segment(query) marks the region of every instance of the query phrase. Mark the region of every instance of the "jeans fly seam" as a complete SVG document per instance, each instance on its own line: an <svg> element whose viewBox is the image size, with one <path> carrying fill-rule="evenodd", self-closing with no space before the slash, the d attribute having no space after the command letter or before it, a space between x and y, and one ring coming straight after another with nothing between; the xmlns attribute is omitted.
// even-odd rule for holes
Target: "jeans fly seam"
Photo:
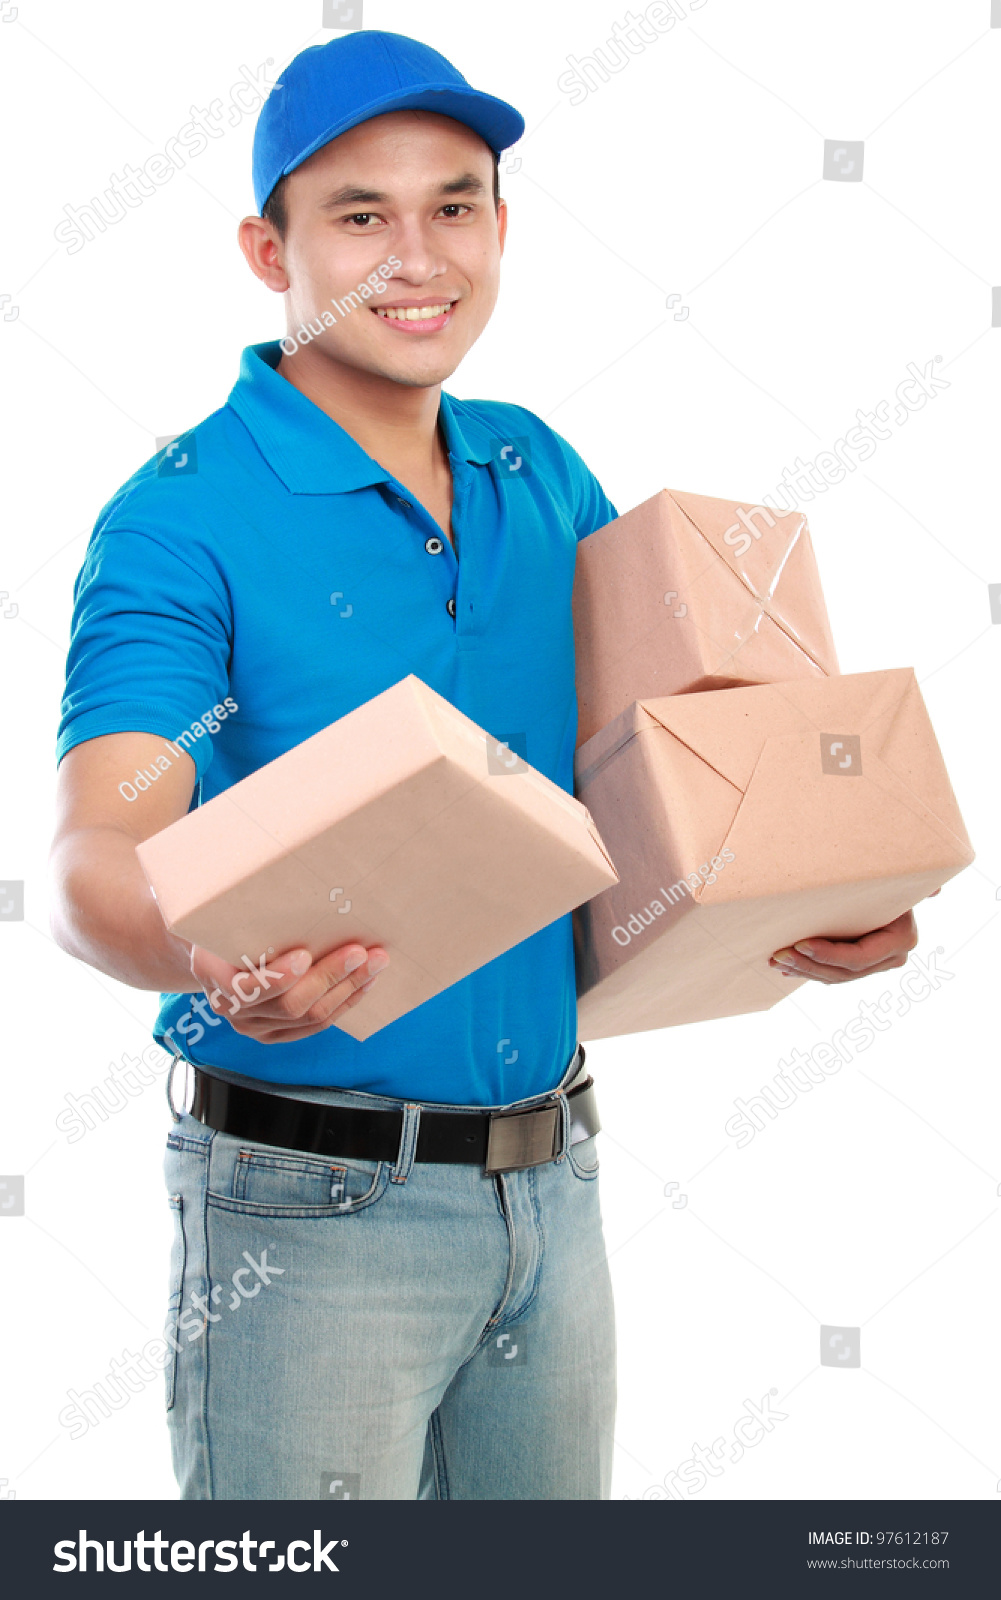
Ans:
<svg viewBox="0 0 1001 1600"><path fill-rule="evenodd" d="M530 1169L527 1175L528 1179L529 1194L538 1242L538 1255L530 1292L517 1310L516 1317L521 1318L532 1308L538 1296L546 1247L546 1239L538 1197L537 1178L537 1169Z"/></svg>
<svg viewBox="0 0 1001 1600"><path fill-rule="evenodd" d="M533 1307L539 1292L545 1248L545 1235L537 1193L537 1169L526 1169L525 1176L527 1180L532 1214L539 1245L537 1261L530 1288L525 1298L505 1315L504 1302L507 1297L507 1288L491 1325L484 1332L493 1335L500 1328L522 1319ZM512 1263L512 1277L514 1268L514 1257Z"/></svg>
<svg viewBox="0 0 1001 1600"><path fill-rule="evenodd" d="M481 1347L483 1339L501 1319L506 1301L513 1287L517 1257L516 1232L507 1183L507 1174L497 1174L497 1187L502 1190L504 1197L504 1219L508 1237L509 1259L507 1275L500 1299L495 1309L477 1342L477 1350Z"/></svg>

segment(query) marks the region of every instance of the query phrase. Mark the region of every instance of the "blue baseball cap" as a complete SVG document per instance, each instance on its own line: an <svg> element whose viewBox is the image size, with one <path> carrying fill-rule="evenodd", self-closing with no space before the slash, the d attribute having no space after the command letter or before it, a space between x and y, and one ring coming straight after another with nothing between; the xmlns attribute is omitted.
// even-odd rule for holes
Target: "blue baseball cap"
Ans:
<svg viewBox="0 0 1001 1600"><path fill-rule="evenodd" d="M420 41L388 31L358 31L303 50L289 63L270 92L257 118L253 147L253 186L259 212L278 181L338 135L373 117L395 110L422 109L450 117L472 128L497 155L523 135L525 120L509 103L474 89L445 57Z"/></svg>

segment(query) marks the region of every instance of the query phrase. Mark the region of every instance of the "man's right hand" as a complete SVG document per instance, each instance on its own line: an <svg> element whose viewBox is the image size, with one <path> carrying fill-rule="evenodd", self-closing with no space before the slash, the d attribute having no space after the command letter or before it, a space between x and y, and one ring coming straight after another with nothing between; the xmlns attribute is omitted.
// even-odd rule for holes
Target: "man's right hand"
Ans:
<svg viewBox="0 0 1001 1600"><path fill-rule="evenodd" d="M288 1043L307 1038L333 1025L345 1013L360 1002L390 958L383 947L350 942L312 961L308 951L298 947L255 967L236 967L201 947L191 947L191 972L205 991L210 1007L240 1034L263 1044Z"/></svg>

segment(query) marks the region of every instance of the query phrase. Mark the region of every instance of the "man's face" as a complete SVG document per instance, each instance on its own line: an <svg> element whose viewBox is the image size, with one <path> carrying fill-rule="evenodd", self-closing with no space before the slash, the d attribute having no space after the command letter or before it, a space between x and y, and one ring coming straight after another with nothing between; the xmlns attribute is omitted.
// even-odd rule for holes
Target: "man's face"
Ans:
<svg viewBox="0 0 1001 1600"><path fill-rule="evenodd" d="M451 374L485 327L496 302L507 207L494 208L493 161L487 145L470 129L452 119L432 113L403 111L385 114L353 128L318 151L290 175L286 187L288 228L278 252L288 280L287 303L289 335L330 311L335 321L303 348L399 384L426 387L440 383ZM373 292L344 317L336 304L367 281ZM387 315L393 308L446 307L431 319ZM376 271L386 263L392 272L388 280ZM296 361L304 351L301 346L284 361Z"/></svg>

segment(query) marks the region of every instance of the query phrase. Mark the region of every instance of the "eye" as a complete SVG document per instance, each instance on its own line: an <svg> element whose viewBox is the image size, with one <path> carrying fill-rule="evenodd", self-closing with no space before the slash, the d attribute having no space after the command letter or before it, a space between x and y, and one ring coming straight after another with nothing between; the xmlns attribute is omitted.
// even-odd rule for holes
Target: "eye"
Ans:
<svg viewBox="0 0 1001 1600"><path fill-rule="evenodd" d="M375 213L357 213L343 219L346 221L363 225L375 217Z"/></svg>
<svg viewBox="0 0 1001 1600"><path fill-rule="evenodd" d="M447 212L456 213L461 210L470 211L471 207L462 203L450 203L441 208L443 212Z"/></svg>

